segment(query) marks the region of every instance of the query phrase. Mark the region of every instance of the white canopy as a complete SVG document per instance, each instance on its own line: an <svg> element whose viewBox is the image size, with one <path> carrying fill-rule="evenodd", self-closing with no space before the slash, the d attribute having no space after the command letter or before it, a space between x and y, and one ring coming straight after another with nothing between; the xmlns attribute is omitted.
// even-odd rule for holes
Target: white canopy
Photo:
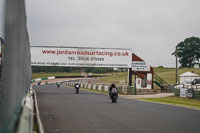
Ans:
<svg viewBox="0 0 200 133"><path fill-rule="evenodd" d="M180 83L182 84L187 83L189 83L196 78L200 76L198 74L194 74L194 73L187 71L189 72L182 73L184 74L179 75L180 79Z"/></svg>
<svg viewBox="0 0 200 133"><path fill-rule="evenodd" d="M199 75L198 74L194 74L194 73L187 71L189 72L182 73L184 74L178 75L181 77L198 77Z"/></svg>

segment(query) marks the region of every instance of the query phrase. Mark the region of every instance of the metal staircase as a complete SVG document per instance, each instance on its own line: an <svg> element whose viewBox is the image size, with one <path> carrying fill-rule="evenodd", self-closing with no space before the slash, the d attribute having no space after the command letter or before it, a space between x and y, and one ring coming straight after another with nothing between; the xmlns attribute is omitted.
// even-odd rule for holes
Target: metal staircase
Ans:
<svg viewBox="0 0 200 133"><path fill-rule="evenodd" d="M154 73L154 83L162 89L160 90L165 90L168 85L168 83L159 76L158 75Z"/></svg>

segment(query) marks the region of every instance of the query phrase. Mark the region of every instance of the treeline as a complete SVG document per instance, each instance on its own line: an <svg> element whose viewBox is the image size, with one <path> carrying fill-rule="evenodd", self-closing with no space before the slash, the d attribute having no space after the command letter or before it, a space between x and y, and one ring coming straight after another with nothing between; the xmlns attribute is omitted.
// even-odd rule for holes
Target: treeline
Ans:
<svg viewBox="0 0 200 133"><path fill-rule="evenodd" d="M84 67L62 67L58 66L60 67L56 66L32 66L32 72L35 73L46 72L44 73L64 72L79 72L94 73L105 73L114 72L113 68L107 68L87 67L88 68Z"/></svg>

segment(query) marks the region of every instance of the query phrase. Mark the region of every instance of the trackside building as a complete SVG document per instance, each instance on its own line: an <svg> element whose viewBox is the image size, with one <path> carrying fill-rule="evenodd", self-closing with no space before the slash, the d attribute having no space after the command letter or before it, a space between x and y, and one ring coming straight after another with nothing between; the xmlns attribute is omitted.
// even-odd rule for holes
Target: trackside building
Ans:
<svg viewBox="0 0 200 133"><path fill-rule="evenodd" d="M153 76L154 72L153 68L149 65L142 59L138 56L136 54L132 53L132 72L137 75L136 82L136 88L139 89L153 89Z"/></svg>

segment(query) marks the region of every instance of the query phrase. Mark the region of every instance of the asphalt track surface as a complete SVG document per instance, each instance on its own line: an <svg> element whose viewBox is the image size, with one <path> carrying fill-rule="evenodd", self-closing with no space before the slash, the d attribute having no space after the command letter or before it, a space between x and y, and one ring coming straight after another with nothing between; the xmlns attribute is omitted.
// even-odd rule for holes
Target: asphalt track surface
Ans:
<svg viewBox="0 0 200 133"><path fill-rule="evenodd" d="M116 104L111 102L107 95L80 90L80 94L75 94L75 89L68 87L62 86L58 88L54 85L43 85L39 86L34 86L35 91L36 90L39 109L41 118L45 133L200 133L200 111L178 107L171 106L151 103L134 100L127 99L123 98L118 98L118 102Z"/></svg>

